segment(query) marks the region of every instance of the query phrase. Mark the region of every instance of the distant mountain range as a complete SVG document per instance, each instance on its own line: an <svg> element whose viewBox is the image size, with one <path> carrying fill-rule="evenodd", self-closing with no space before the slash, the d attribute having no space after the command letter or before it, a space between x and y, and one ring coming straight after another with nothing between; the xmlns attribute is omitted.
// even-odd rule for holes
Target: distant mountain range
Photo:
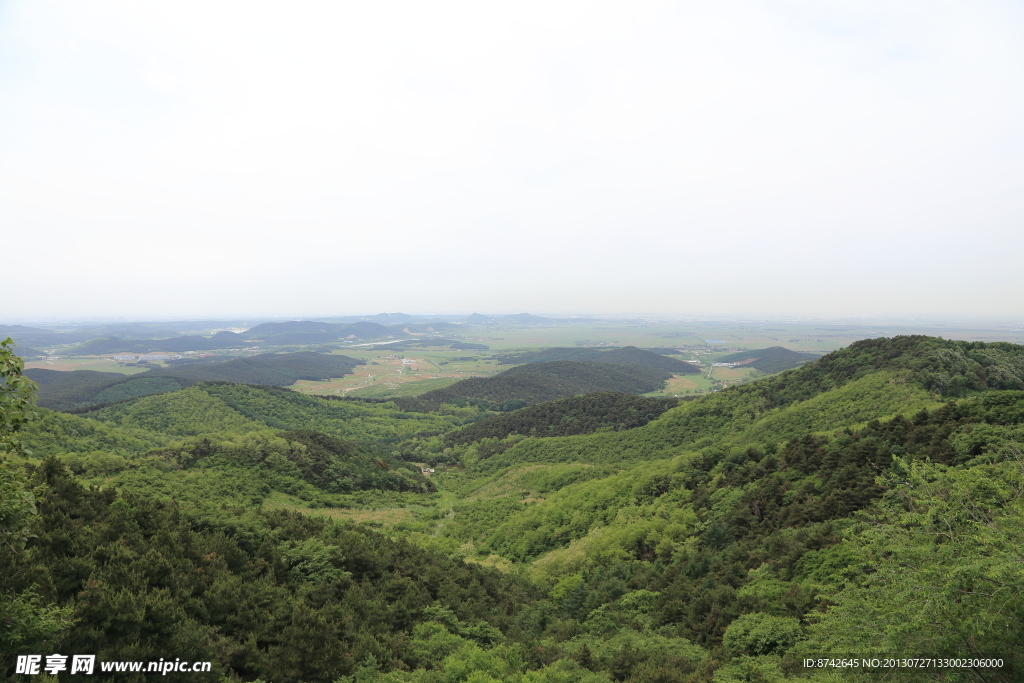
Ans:
<svg viewBox="0 0 1024 683"><path fill-rule="evenodd" d="M0 326L0 339L10 336L20 344L22 355L44 355L43 351L23 346L38 347L77 345L61 351L67 355L98 355L116 353L138 353L161 352L179 353L250 346L283 346L321 344L350 340L372 340L443 332L466 325L541 325L574 322L594 322L586 319L550 318L525 313L492 317L475 313L469 316L450 316L446 319L397 313L384 313L371 316L334 318L330 321L289 321L260 323L240 333L225 330L209 336L179 332L200 327L215 328L222 325L212 321L201 323L135 323L92 326L63 331L17 325Z"/></svg>

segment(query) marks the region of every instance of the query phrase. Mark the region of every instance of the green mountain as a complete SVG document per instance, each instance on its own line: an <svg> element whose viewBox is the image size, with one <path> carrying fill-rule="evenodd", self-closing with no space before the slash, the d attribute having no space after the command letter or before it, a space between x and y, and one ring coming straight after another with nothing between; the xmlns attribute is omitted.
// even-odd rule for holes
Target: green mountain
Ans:
<svg viewBox="0 0 1024 683"><path fill-rule="evenodd" d="M792 351L783 347L770 347L770 348L740 352L718 358L717 362L735 363L741 366L754 368L763 372L771 374L791 369L820 358L819 354Z"/></svg>
<svg viewBox="0 0 1024 683"><path fill-rule="evenodd" d="M553 439L527 439L501 457L519 461L558 462L621 462L671 456L683 449L726 448L732 444L777 443L806 434L857 426L874 419L931 408L946 400L979 391L1024 388L1024 354L1019 346L999 343L976 344L910 336L884 340L865 340L825 356L811 364L753 383L736 387L678 406L646 426L630 431Z"/></svg>
<svg viewBox="0 0 1024 683"><path fill-rule="evenodd" d="M335 681L370 659L390 668L401 660L407 666L429 665L458 643L503 647L503 631L514 630L520 612L538 592L522 580L427 551L361 527L280 511L199 510L125 491L83 487L52 459L34 472L32 484L47 486L31 551L0 567L4 588L73 606L76 623L61 640L61 652L97 654L96 674L104 660L213 662L210 673L166 672L160 677L169 681L265 678L280 681ZM114 680L134 680L123 674L113 674ZM24 571L30 555L33 571Z"/></svg>
<svg viewBox="0 0 1024 683"><path fill-rule="evenodd" d="M234 500L247 504L261 504L273 495L292 496L308 505L337 507L349 504L343 494L371 490L420 493L434 491L434 485L419 472L419 468L397 459L388 446L423 430L447 430L459 423L450 416L401 414L393 405L319 399L280 389L224 383L195 385L183 390L130 400L72 415L41 409L25 430L24 443L35 457L53 456L88 480L194 503Z"/></svg>
<svg viewBox="0 0 1024 683"><path fill-rule="evenodd" d="M461 422L457 416L404 412L391 403L336 400L306 395L284 389L227 383L199 383L186 389L88 409L79 415L103 423L176 437L183 437L222 433L241 433L264 430L294 430L311 429L336 437L355 441L379 443L396 443L421 431L452 428Z"/></svg>
<svg viewBox="0 0 1024 683"><path fill-rule="evenodd" d="M564 397L601 391L616 391L633 394L644 393L658 389L672 375L668 372L638 365L622 365L590 362L553 361L519 366L487 378L468 378L445 388L429 391L415 398L398 398L395 403L412 410L433 410L445 403L484 402L480 405L496 406L506 410Z"/></svg>
<svg viewBox="0 0 1024 683"><path fill-rule="evenodd" d="M1019 454L1024 432L1024 347L917 338L864 341L783 375L681 404L642 426L621 432L549 438L492 435L474 424L445 436L444 443L463 444L466 466L452 520L441 532L455 543L520 563L589 634L657 633L659 627L723 655L715 680L785 680L786 653L827 653L840 646L879 652L897 646L965 656L982 643L1005 652L1024 632L1024 604L1008 586L1024 586L1024 577L1009 578L1019 531L1005 525L1024 521ZM913 578L902 579L900 562L918 566L943 605L918 607L938 621L915 616ZM980 518L957 517L948 554L928 551L943 520L929 518L927 509L963 516L977 504ZM997 635L981 624L1003 619L1005 600L1013 602L1014 627ZM575 636L564 652L594 647L593 638ZM643 628L627 595L644 594ZM990 592L981 598L963 572L984 583ZM942 609L961 614L959 623L941 622ZM1010 681L1021 671L1007 668L992 679ZM983 538L998 539L994 555L982 550ZM707 680L691 659L692 681ZM853 515L860 510L872 521L859 527ZM878 637L879 624L889 624L889 635ZM828 605L843 605L833 617ZM975 571L995 572L984 580ZM923 507L909 515L914 500Z"/></svg>
<svg viewBox="0 0 1024 683"><path fill-rule="evenodd" d="M24 551L8 544L0 548L0 587L35 597L58 633L60 614L78 621L60 635L25 635L17 652L95 652L105 660L155 660L168 655L213 663L210 679L332 683L611 683L731 683L735 681L1018 681L1024 669L1018 646L1024 639L1024 468L1024 346L899 337L863 341L772 377L680 403L611 393L573 396L495 415L489 410L505 391L584 384L591 372L628 372L636 366L558 361L522 365L487 380L512 377L474 392L435 397L427 413L382 403L315 398L269 387L203 383L70 416L38 409L23 438L36 453L29 485L47 486ZM970 667L874 667L862 662L897 654L926 658L983 659ZM384 507L401 519L381 534L336 518ZM857 667L805 669L803 659L855 655ZM7 645L21 622L0 620L0 645ZM427 480L410 461L448 464ZM169 680L199 680L201 675L170 672Z"/></svg>
<svg viewBox="0 0 1024 683"><path fill-rule="evenodd" d="M289 386L299 380L322 380L351 374L353 368L364 363L346 356L321 354L309 351L285 354L264 354L243 358L181 361L180 364L132 375L81 370L73 371L56 371L45 369L29 369L25 374L40 385L38 405L59 410L70 410L143 396L174 391L198 382L219 381L279 386Z"/></svg>
<svg viewBox="0 0 1024 683"><path fill-rule="evenodd" d="M541 363L560 361L589 362L636 365L678 374L698 374L701 370L692 364L657 353L631 346L621 348L611 349L577 348L551 348L539 351L496 356L502 364Z"/></svg>

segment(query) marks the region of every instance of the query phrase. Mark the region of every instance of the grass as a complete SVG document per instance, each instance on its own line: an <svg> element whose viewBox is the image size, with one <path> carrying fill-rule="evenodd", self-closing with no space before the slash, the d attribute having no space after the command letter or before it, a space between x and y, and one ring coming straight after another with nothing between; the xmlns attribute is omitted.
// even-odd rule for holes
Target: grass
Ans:
<svg viewBox="0 0 1024 683"><path fill-rule="evenodd" d="M457 382L459 378L435 378L437 379L414 380L402 383L390 382L384 382L352 391L350 395L359 397L370 398L413 397L432 390L443 388Z"/></svg>
<svg viewBox="0 0 1024 683"><path fill-rule="evenodd" d="M468 377L488 376L509 368L486 358L492 352L482 351L452 350L446 347L423 347L415 350L379 350L345 349L338 353L365 361L367 365L357 366L351 375L326 381L299 381L290 388L304 393L350 395L369 397L414 396L429 390L442 387ZM456 360L472 356L475 360Z"/></svg>
<svg viewBox="0 0 1024 683"><path fill-rule="evenodd" d="M378 527L390 527L405 522L413 521L413 515L410 507L344 508L310 508L299 498L280 492L273 492L263 503L264 508L270 510L287 510L299 512L312 516L321 516L339 520L346 520Z"/></svg>

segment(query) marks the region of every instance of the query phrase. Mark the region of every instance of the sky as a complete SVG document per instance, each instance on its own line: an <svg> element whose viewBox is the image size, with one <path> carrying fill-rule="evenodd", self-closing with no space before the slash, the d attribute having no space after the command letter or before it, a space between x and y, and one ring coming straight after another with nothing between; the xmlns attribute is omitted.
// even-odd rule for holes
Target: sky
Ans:
<svg viewBox="0 0 1024 683"><path fill-rule="evenodd" d="M150 319L258 316L310 317L390 311L468 313L1023 317L1024 290L1024 3L983 0L733 1L304 2L0 0L0 232L5 289L0 321L96 317Z"/></svg>

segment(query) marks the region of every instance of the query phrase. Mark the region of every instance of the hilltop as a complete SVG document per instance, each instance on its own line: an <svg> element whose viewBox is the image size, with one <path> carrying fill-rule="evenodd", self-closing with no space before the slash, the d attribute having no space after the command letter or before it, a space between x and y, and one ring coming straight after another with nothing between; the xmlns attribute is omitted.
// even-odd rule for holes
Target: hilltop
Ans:
<svg viewBox="0 0 1024 683"><path fill-rule="evenodd" d="M752 367L763 372L771 374L791 369L820 358L820 354L793 351L782 347L777 346L770 348L739 352L718 358L716 362L734 363L739 366Z"/></svg>
<svg viewBox="0 0 1024 683"><path fill-rule="evenodd" d="M542 363L557 361L592 362L622 365L636 365L677 374L700 374L700 369L689 363L658 353L631 346L621 348L609 349L581 348L551 348L537 351L506 354L495 356L501 364Z"/></svg>
<svg viewBox="0 0 1024 683"><path fill-rule="evenodd" d="M660 388L671 375L667 372L638 365L622 365L590 362L550 361L541 363L521 365L487 378L467 378L447 387L426 392L415 398L397 398L396 403L413 410L436 410L441 404L480 401L486 405L508 410L544 401L576 395L609 390L632 394L646 393Z"/></svg>

